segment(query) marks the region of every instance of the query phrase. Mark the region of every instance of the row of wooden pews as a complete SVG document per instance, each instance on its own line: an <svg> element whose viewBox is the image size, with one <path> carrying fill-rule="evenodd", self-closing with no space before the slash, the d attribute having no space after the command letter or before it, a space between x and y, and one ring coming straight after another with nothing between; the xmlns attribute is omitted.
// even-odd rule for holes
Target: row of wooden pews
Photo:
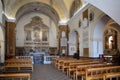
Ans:
<svg viewBox="0 0 120 80"><path fill-rule="evenodd" d="M32 60L29 58L11 58L13 59L9 59L5 61L5 68L4 66L5 72L32 72L33 71L33 67Z"/></svg>
<svg viewBox="0 0 120 80"><path fill-rule="evenodd" d="M106 66L104 67L90 68L86 69L86 74L85 79L88 80L101 79L105 80L109 78L111 79L114 78L118 79L119 76L119 80L120 80L120 73L119 75L120 71L120 66Z"/></svg>
<svg viewBox="0 0 120 80"><path fill-rule="evenodd" d="M33 68L32 59L30 58L13 58L5 60L4 71L4 73L2 74L0 74L0 80L30 80L30 73L33 72Z"/></svg>
<svg viewBox="0 0 120 80"><path fill-rule="evenodd" d="M12 73L8 74L0 74L0 80L30 80L30 74L28 73Z"/></svg>
<svg viewBox="0 0 120 80"><path fill-rule="evenodd" d="M80 58L79 60L69 57L64 57L60 58L54 58L53 61L53 66L59 70L60 70L69 77L73 79L74 80L79 80L80 77L83 80L99 80L99 79L103 80L107 80L109 78L111 80L113 79L111 78L116 78L116 80L120 80L120 66L116 66L111 64L107 64L104 60L103 62L103 59L99 59L85 58Z"/></svg>

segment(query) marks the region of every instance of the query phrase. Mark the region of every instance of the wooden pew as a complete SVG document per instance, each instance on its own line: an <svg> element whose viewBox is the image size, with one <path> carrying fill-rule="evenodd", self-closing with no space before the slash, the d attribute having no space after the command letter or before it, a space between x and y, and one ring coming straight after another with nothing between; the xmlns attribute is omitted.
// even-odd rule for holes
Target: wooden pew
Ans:
<svg viewBox="0 0 120 80"><path fill-rule="evenodd" d="M108 66L106 67L92 68L90 68L86 69L86 74L85 79L87 80L100 79L105 79L104 76L106 74L112 73L116 73L120 72L120 66ZM109 75L108 75L109 77L111 76Z"/></svg>
<svg viewBox="0 0 120 80"><path fill-rule="evenodd" d="M21 58L12 58L14 59L9 59L5 61L5 71L8 72L32 72L33 71L33 67L32 60L29 58L23 58L25 59Z"/></svg>
<svg viewBox="0 0 120 80"><path fill-rule="evenodd" d="M92 64L80 65L76 67L76 70L74 74L74 80L78 80L78 76L81 76L82 80L85 76L87 67L88 68L94 68L101 67L110 66L110 63L109 65L105 63L94 63L96 64Z"/></svg>
<svg viewBox="0 0 120 80"><path fill-rule="evenodd" d="M24 62L28 63L26 62L31 63L32 63L32 59L28 58L12 58L14 59L9 59L4 62L7 63L11 62L9 63L14 62L18 62L16 63L21 62L26 63Z"/></svg>
<svg viewBox="0 0 120 80"><path fill-rule="evenodd" d="M101 60L99 59L81 59L79 60L74 60L70 61L72 60L64 61L63 62L61 68L62 68L62 72L65 73L66 73L68 69L70 65L70 64L74 63L72 64L82 64L92 62L96 61L94 62L99 62L100 64ZM66 68L66 72L65 71ZM71 66L72 66L72 65L71 64Z"/></svg>
<svg viewBox="0 0 120 80"><path fill-rule="evenodd" d="M66 59L62 59L58 60L57 67L58 70L62 70L62 68L63 62L68 61L72 62L73 61L77 59L69 58L64 58Z"/></svg>
<svg viewBox="0 0 120 80"><path fill-rule="evenodd" d="M72 77L74 77L70 74L73 73L73 76L76 69L76 67L82 65L86 65L97 64L104 63L100 61L87 61L85 62L74 63L70 63L68 68L67 71L67 76L71 78Z"/></svg>
<svg viewBox="0 0 120 80"><path fill-rule="evenodd" d="M10 80L17 80L14 78L19 78L21 80L25 80L22 78L27 78L27 80L30 80L30 74L28 73L12 73L10 74L0 74L0 80L8 80L10 77Z"/></svg>
<svg viewBox="0 0 120 80"><path fill-rule="evenodd" d="M22 63L22 64L17 63L19 64L16 63L14 64L5 64L5 71L8 72L33 72L33 65L31 64L26 64Z"/></svg>
<svg viewBox="0 0 120 80"><path fill-rule="evenodd" d="M65 59L65 57L61 58L55 58L51 60L53 60L52 63L53 61L53 65L56 69L57 68L59 60Z"/></svg>
<svg viewBox="0 0 120 80"><path fill-rule="evenodd" d="M108 73L104 75L104 80L108 80L106 79L112 80L112 78L115 78L116 80L120 80L120 72L116 72L112 73Z"/></svg>
<svg viewBox="0 0 120 80"><path fill-rule="evenodd" d="M55 67L56 68L60 70L61 70L62 63L65 61L71 61L76 60L77 62L77 59L70 57L63 57L61 58L54 58L53 60L53 64ZM81 60L91 60L91 58L80 58L82 59L78 59Z"/></svg>

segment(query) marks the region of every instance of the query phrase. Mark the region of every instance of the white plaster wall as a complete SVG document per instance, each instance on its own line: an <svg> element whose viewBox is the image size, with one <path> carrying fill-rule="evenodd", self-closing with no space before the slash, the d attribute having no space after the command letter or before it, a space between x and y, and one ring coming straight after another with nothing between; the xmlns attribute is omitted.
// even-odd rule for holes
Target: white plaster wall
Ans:
<svg viewBox="0 0 120 80"><path fill-rule="evenodd" d="M86 28L82 28L82 41L83 39L82 43L83 41L82 47L85 48L89 48L89 28L87 26Z"/></svg>
<svg viewBox="0 0 120 80"><path fill-rule="evenodd" d="M24 26L30 22L32 17L36 16L40 16L42 19L44 24L45 24L50 28L49 33L49 46L56 47L57 45L57 39L56 41L57 37L56 39L57 35L57 30L55 25L53 21L50 21L49 17L48 17L45 15L38 13L30 13L26 15L25 15L22 17L21 18L16 25L16 46L19 47L23 47L24 45L24 34L25 36L24 31Z"/></svg>
<svg viewBox="0 0 120 80"><path fill-rule="evenodd" d="M81 16L80 16L76 18L75 19L70 21L68 24L68 25L70 29L70 31L77 30L81 29L80 28L79 25L79 21L81 18Z"/></svg>
<svg viewBox="0 0 120 80"><path fill-rule="evenodd" d="M120 8L119 10L120 4L120 0L114 0L116 1L112 0L86 0L86 1L95 6L101 10L108 15L120 25L120 14L119 16L120 12Z"/></svg>
<svg viewBox="0 0 120 80"><path fill-rule="evenodd" d="M4 53L5 49L4 46L5 48L4 43L4 36L3 31L1 25L0 27L0 47L1 45L0 52L0 63L4 63L4 58L5 60L4 55L5 57L5 51Z"/></svg>
<svg viewBox="0 0 120 80"><path fill-rule="evenodd" d="M2 5L1 0L0 1L0 21L2 24Z"/></svg>
<svg viewBox="0 0 120 80"><path fill-rule="evenodd" d="M103 21L100 20L95 27L93 37L93 57L99 57L99 54L103 54L103 32L105 24L104 25Z"/></svg>
<svg viewBox="0 0 120 80"><path fill-rule="evenodd" d="M79 10L77 12L73 17L69 20L68 25L70 29L70 33L71 32L74 30L76 30L79 34L79 48L80 54L78 55L83 56L83 44L84 46L83 39L83 30L85 29L82 29L83 25L81 24L80 28L79 26L79 22L80 20L82 24L83 18L82 17L82 13L88 8L92 6L89 4L87 4L85 5ZM87 30L87 29L86 28L86 30Z"/></svg>
<svg viewBox="0 0 120 80"><path fill-rule="evenodd" d="M99 57L97 56L103 52L103 41L102 43L103 37L102 39L103 35L103 31L104 23L102 23L105 22L106 21L102 20L100 21L101 18L102 15L103 17L103 12L93 6L91 6L87 9L90 11L93 11L94 13L94 17L93 21L89 21L89 25L86 27L83 26L85 25L81 25L80 29L78 26L80 18L82 22L82 15L81 13L77 14L77 18L76 16L72 17L72 20L69 21L68 24L70 28L70 32L74 30L77 30L79 32L80 38L79 37L80 41L79 39L80 46L79 44L80 48L80 56L83 56L83 48L89 48L89 57ZM103 22L102 22L101 21L103 21Z"/></svg>
<svg viewBox="0 0 120 80"><path fill-rule="evenodd" d="M52 22L49 24L51 24L49 32L49 46L52 47L57 47L58 44L57 41L58 43L57 38L57 31L56 27L58 26L54 26L56 25Z"/></svg>
<svg viewBox="0 0 120 80"><path fill-rule="evenodd" d="M90 26L89 24L89 40L90 38L89 43L89 51L90 49L89 53L90 52L89 56L92 57L99 57L99 54L103 54L103 35L104 29L106 22L107 19L104 17L102 16L105 15L105 14L98 9L92 6L89 10L89 11L93 11L94 13L94 17L93 21L89 22Z"/></svg>
<svg viewBox="0 0 120 80"><path fill-rule="evenodd" d="M76 32L75 31L69 34L69 43L68 41L69 45L69 55L74 55L74 54L76 51Z"/></svg>
<svg viewBox="0 0 120 80"><path fill-rule="evenodd" d="M81 36L82 36L81 29L82 26L79 26L79 21L81 20L82 22L82 17L81 13L76 15L78 16L76 18L76 16L71 18L71 20L69 20L68 25L70 29L70 33L74 32L75 31L77 31L79 36L80 36L79 42L81 44L78 46L81 47L82 41L81 39L83 38ZM69 52L70 50L69 55L73 55L74 51L73 53L70 49L71 49L71 47L75 47L72 43L71 46L70 48L69 46ZM80 53L80 57L82 55L82 51L81 48L79 49ZM72 39L73 38L69 39L72 40ZM70 35L71 35L72 34L70 34ZM70 37L70 36L69 35L69 37Z"/></svg>
<svg viewBox="0 0 120 80"><path fill-rule="evenodd" d="M73 32L71 31L76 30L78 33L80 37L79 41L79 45L80 49L79 48L80 54L80 56L83 56L83 48L88 48L89 46L89 27L88 26L86 27L85 28L82 22L83 21L82 17L82 13L77 12L80 14L77 14L77 18L76 16L71 18L73 19L68 22L68 26L70 27L70 32ZM79 26L79 21L81 21L81 26Z"/></svg>

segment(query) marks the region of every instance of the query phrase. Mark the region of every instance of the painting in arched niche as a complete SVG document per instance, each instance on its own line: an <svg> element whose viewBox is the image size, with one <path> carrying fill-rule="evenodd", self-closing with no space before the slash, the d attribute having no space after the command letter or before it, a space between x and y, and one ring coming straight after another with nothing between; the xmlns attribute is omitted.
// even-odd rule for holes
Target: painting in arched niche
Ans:
<svg viewBox="0 0 120 80"><path fill-rule="evenodd" d="M25 37L24 46L25 44L25 49L26 53L28 53L32 51L34 52L38 52L39 51L40 52L45 51L43 52L48 52L49 50L49 43L48 38L49 40L48 36L49 37L48 35L49 31L49 27L43 23L42 18L38 17L40 16L37 16L33 17L31 21L29 22L31 23L29 23L24 26Z"/></svg>
<svg viewBox="0 0 120 80"><path fill-rule="evenodd" d="M32 41L37 42L44 41L48 41L48 36L49 28L44 24L43 23L41 18L37 16L36 16L34 17L33 17L31 22L25 25L24 29L25 31L25 41Z"/></svg>
<svg viewBox="0 0 120 80"><path fill-rule="evenodd" d="M42 32L42 41L48 41L48 30L47 32L46 30Z"/></svg>
<svg viewBox="0 0 120 80"><path fill-rule="evenodd" d="M31 35L31 31L27 30L29 31L26 31L26 40L28 41L32 40Z"/></svg>

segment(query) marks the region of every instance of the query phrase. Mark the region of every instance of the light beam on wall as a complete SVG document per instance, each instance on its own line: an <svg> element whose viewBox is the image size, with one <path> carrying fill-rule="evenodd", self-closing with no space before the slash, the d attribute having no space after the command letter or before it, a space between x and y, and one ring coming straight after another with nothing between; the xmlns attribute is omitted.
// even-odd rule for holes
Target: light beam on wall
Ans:
<svg viewBox="0 0 120 80"><path fill-rule="evenodd" d="M7 18L7 21L13 22L17 21L15 20L17 19L9 16L5 13L4 13Z"/></svg>
<svg viewBox="0 0 120 80"><path fill-rule="evenodd" d="M67 25L67 24L69 20L68 18L67 20L65 20L59 21L58 25Z"/></svg>

